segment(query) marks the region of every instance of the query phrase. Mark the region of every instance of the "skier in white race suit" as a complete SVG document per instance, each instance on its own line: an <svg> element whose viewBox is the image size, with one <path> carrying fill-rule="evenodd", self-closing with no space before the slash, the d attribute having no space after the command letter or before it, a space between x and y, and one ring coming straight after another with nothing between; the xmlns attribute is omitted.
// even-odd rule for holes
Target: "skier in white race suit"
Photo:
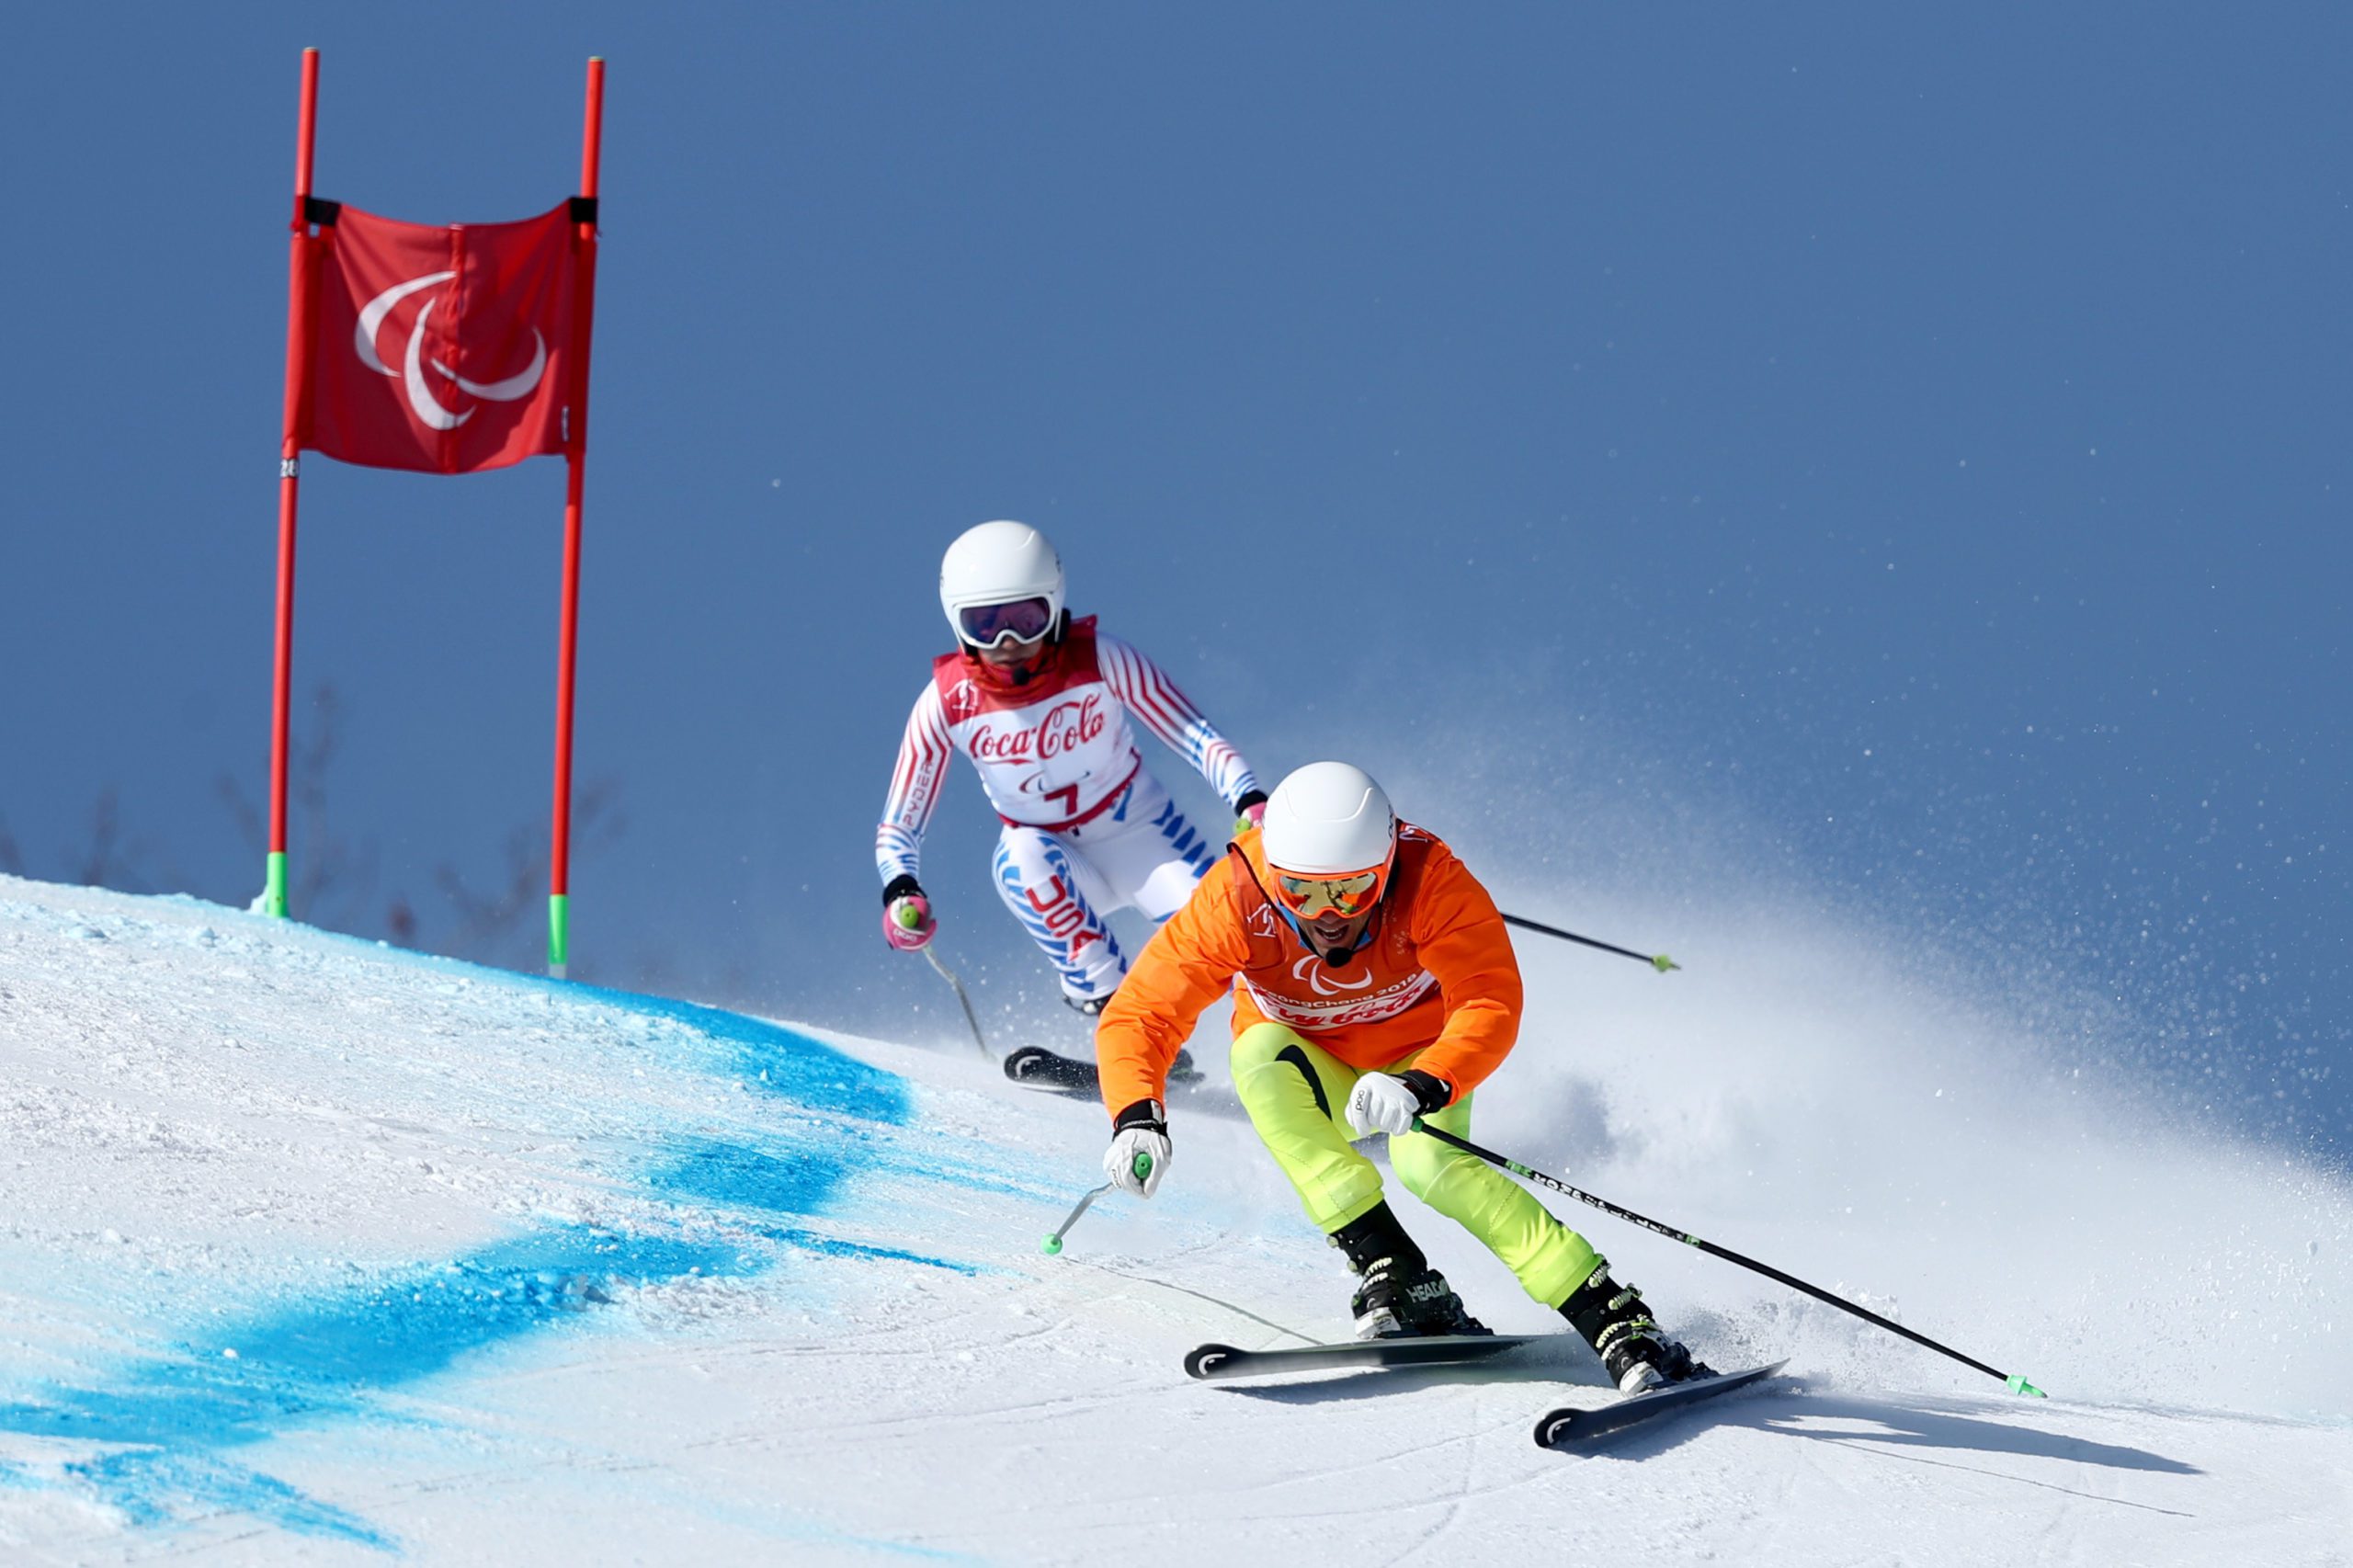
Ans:
<svg viewBox="0 0 2353 1568"><path fill-rule="evenodd" d="M1032 527L1002 519L972 527L951 544L941 563L940 597L959 648L937 658L905 729L875 844L884 904L883 935L895 949L915 951L930 942L938 923L919 881L921 843L954 752L970 758L1002 826L993 865L997 892L1055 970L1065 1002L1085 1014L1097 1015L1125 976L1129 960L1105 917L1129 905L1158 923L1182 906L1224 846L1201 835L1143 763L1131 717L1195 768L1246 825L1256 825L1267 801L1246 762L1165 674L1136 649L1065 611L1063 571L1053 547Z"/></svg>

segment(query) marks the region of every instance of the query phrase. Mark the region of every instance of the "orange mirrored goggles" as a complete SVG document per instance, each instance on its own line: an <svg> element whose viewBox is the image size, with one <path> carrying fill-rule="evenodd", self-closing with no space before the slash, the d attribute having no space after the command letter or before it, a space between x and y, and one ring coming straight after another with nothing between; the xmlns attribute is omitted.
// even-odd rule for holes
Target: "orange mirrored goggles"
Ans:
<svg viewBox="0 0 2353 1568"><path fill-rule="evenodd" d="M1278 872L1274 878L1277 895L1291 913L1302 919L1315 919L1328 912L1351 919L1377 904L1386 881L1386 867L1337 876L1301 876Z"/></svg>

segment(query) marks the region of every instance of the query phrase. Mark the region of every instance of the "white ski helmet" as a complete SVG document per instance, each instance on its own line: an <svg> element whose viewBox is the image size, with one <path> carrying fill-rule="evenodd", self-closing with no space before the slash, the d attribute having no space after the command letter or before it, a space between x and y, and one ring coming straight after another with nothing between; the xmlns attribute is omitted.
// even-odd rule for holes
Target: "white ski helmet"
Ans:
<svg viewBox="0 0 2353 1568"><path fill-rule="evenodd" d="M1064 575L1056 551L1039 531L1018 521L996 520L979 524L961 534L947 550L939 571L941 606L960 642L970 645L960 613L969 607L1006 604L1030 598L1047 600L1049 630L1059 627L1063 610Z"/></svg>
<svg viewBox="0 0 2353 1568"><path fill-rule="evenodd" d="M1268 864L1277 869L1309 876L1339 876L1388 866L1394 850L1396 820L1388 797L1380 785L1360 768L1334 760L1301 767L1279 782L1267 801L1263 824L1263 845Z"/></svg>

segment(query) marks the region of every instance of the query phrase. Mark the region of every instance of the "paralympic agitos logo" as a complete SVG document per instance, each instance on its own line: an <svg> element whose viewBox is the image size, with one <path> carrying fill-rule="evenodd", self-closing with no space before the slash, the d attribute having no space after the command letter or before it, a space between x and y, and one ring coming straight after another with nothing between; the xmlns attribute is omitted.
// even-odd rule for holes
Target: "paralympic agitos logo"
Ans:
<svg viewBox="0 0 2353 1568"><path fill-rule="evenodd" d="M388 321L404 301L457 278L455 270L443 270L405 280L380 292L360 311L354 333L354 348L363 366L401 381L410 410L426 426L438 431L454 430L472 418L483 402L507 403L529 398L545 372L548 357L544 337L533 327L533 352L528 364L511 376L483 383L463 377L427 353L428 325L438 299L431 296L421 301L407 332L398 369L387 362L378 345ZM443 400L449 388L472 402L460 409ZM438 387L426 374L427 368L447 387Z"/></svg>
<svg viewBox="0 0 2353 1568"><path fill-rule="evenodd" d="M1304 981L1318 996L1336 996L1349 992L1365 990L1372 984L1373 976L1370 970L1360 976L1353 976L1328 969L1314 953L1309 952L1293 963L1290 971L1294 979Z"/></svg>

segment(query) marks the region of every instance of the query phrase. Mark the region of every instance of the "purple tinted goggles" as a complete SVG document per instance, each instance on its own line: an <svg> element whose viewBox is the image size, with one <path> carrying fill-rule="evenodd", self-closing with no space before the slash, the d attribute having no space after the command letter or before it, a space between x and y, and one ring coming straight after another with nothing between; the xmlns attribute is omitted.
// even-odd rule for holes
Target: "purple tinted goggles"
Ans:
<svg viewBox="0 0 2353 1568"><path fill-rule="evenodd" d="M957 613L958 630L965 642L977 649L995 649L1009 639L1022 643L1041 640L1052 627L1053 613L1048 598L1037 597L999 604L964 606Z"/></svg>

